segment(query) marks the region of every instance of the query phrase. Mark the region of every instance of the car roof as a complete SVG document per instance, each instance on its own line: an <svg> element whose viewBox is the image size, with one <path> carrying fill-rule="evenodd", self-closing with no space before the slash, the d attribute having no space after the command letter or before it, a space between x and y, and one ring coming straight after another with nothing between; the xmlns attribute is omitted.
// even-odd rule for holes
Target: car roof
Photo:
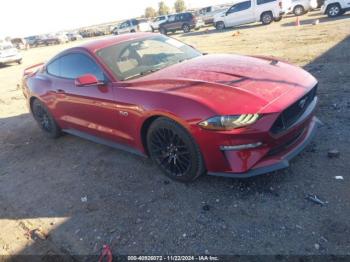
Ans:
<svg viewBox="0 0 350 262"><path fill-rule="evenodd" d="M94 53L99 50L113 45L127 41L135 40L143 38L149 36L154 35L158 35L154 33L148 33L144 32L146 33L131 33L114 36L101 39L88 42L83 44L76 47L74 48L82 48Z"/></svg>

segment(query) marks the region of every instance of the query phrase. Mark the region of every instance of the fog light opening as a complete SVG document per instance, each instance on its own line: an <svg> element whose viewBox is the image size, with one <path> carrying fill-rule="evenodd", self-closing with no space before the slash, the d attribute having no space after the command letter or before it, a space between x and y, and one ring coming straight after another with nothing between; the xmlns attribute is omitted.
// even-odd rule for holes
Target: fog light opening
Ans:
<svg viewBox="0 0 350 262"><path fill-rule="evenodd" d="M241 145L225 146L220 146L220 149L223 151L241 150L245 149L249 149L256 148L262 145L262 142L256 142L258 143L245 144Z"/></svg>

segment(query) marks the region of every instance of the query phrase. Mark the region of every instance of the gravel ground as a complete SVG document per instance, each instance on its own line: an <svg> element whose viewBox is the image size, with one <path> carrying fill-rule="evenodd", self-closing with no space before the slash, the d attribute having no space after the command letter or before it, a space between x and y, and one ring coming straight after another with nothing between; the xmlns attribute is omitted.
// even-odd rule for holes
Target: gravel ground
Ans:
<svg viewBox="0 0 350 262"><path fill-rule="evenodd" d="M269 26L249 25L233 30L217 32L209 28L183 35L176 33L175 37L195 46L203 52L272 55L289 61L304 67L319 79L319 103L317 114L323 123L313 143L309 145L303 153L294 159L288 169L259 177L242 180L204 176L193 183L185 184L167 180L149 160L67 135L57 140L51 140L44 137L25 107L25 100L17 87L23 68L49 58L58 52L74 44L37 48L24 52L24 64L0 67L0 255L25 254L65 254L76 255L99 254L103 244L110 244L113 254L248 254L252 255L261 254L321 254L350 255L350 190L350 118L349 114L350 102L349 86L350 80L350 14L331 20L312 12L302 17L300 28L294 26L295 16ZM327 203L321 206L304 198L309 194L314 194ZM339 150L339 156L328 158L328 150ZM313 26L314 19L320 19L320 24ZM343 180L337 180L334 176L343 176Z"/></svg>

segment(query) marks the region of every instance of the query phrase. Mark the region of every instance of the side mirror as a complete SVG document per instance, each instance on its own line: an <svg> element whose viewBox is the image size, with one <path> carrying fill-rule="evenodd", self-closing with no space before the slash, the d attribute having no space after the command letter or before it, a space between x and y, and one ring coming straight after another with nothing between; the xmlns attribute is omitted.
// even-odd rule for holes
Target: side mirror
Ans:
<svg viewBox="0 0 350 262"><path fill-rule="evenodd" d="M104 84L98 80L95 75L89 74L85 74L75 79L75 84L77 87L86 86L99 85Z"/></svg>

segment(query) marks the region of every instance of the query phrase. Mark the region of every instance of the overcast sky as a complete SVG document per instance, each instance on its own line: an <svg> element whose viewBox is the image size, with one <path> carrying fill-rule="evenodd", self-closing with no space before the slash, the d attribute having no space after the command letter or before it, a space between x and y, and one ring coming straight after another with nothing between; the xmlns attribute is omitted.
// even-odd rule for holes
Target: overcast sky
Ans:
<svg viewBox="0 0 350 262"><path fill-rule="evenodd" d="M0 37L11 36L11 37L22 36L27 36L35 34L48 33L63 30L74 29L74 28L130 18L144 14L144 9L148 6L152 6L157 9L159 0L29 0L21 0L17 1L13 0L5 0L1 2L0 29ZM231 2L230 0L185 0L186 5L191 8ZM174 0L164 0L169 6L173 6Z"/></svg>

